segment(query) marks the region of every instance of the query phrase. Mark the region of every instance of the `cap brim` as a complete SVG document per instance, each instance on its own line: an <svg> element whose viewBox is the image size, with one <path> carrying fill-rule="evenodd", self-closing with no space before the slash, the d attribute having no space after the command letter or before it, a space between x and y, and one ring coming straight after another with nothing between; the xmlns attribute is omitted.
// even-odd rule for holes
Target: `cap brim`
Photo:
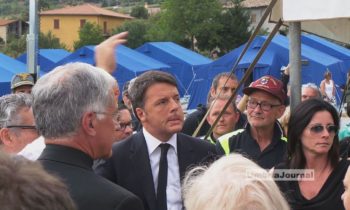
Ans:
<svg viewBox="0 0 350 210"><path fill-rule="evenodd" d="M34 86L34 83L30 81L21 81L23 82L19 82L15 84L10 88L13 89L14 89L21 86L28 85Z"/></svg>
<svg viewBox="0 0 350 210"><path fill-rule="evenodd" d="M276 95L276 93L268 89L267 89L260 87L247 87L243 89L243 93L247 95L249 95L253 92L259 90L259 91L263 91L270 94L271 95L276 98L283 104L285 103L285 99L282 98Z"/></svg>

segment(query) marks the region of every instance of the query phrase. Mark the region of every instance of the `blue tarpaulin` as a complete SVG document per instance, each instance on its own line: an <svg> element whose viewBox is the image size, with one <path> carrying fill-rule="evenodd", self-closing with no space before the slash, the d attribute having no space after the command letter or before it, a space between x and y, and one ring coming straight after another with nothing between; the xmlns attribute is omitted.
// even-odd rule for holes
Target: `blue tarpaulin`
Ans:
<svg viewBox="0 0 350 210"><path fill-rule="evenodd" d="M204 64L208 64L212 62L212 60L201 55L195 52L185 48L172 42L150 42L146 43L135 50L164 63L170 66L169 72L173 74L176 78L178 83L180 95L182 96L187 93L187 91L193 79L194 75L193 69L199 66Z"/></svg>
<svg viewBox="0 0 350 210"><path fill-rule="evenodd" d="M345 66L345 72L343 73L347 73L350 69L350 50L325 39L314 35L308 34L302 34L301 39L302 43L316 49L343 61Z"/></svg>
<svg viewBox="0 0 350 210"><path fill-rule="evenodd" d="M344 62L332 56L306 45L302 44L302 50L301 55L303 63L302 68L302 77L301 82L302 84L310 82L314 83L318 86L322 80L324 72L328 69L332 72L334 80L336 84L344 84L345 80L344 70L345 68ZM222 72L229 72L233 66L244 46L243 45L232 51L208 65L204 65L195 69L195 78L193 84L189 90L189 94L191 95L189 103L189 109L193 109L199 104L206 104L207 95L212 81L215 75ZM271 75L280 78L280 70L282 66L287 66L289 62L289 41L287 37L280 35L276 35L256 65L251 80L253 81L264 75ZM246 54L240 62L235 72L238 78L241 79L245 71L255 58L255 56L265 40L266 40L266 36L257 36L253 41Z"/></svg>
<svg viewBox="0 0 350 210"><path fill-rule="evenodd" d="M116 69L113 74L113 75L117 80L119 84L120 88L122 88L125 82L126 82L148 70L167 70L171 67L163 63L154 59L144 55L123 45L119 45L116 50L116 57L117 65ZM55 64L54 67L65 64L71 62L82 62L90 64L95 65L94 56L94 46L84 46L71 54L65 58Z"/></svg>
<svg viewBox="0 0 350 210"><path fill-rule="evenodd" d="M8 94L11 92L10 87L10 83L13 76L14 75L18 73L22 73L27 72L27 70L26 65L19 61L15 59L4 54L0 53L0 96L3 95Z"/></svg>
<svg viewBox="0 0 350 210"><path fill-rule="evenodd" d="M10 82L14 74L15 73L9 72L10 71L3 69L1 66L0 69L0 96L7 94L9 94L11 91L10 86Z"/></svg>
<svg viewBox="0 0 350 210"><path fill-rule="evenodd" d="M50 69L52 69L52 66L59 61L66 57L71 53L63 49L40 49L38 55L37 60L38 58L38 64L40 67L40 71L42 71L46 72ZM23 53L23 54L17 57L16 59L26 64L27 62L27 53Z"/></svg>

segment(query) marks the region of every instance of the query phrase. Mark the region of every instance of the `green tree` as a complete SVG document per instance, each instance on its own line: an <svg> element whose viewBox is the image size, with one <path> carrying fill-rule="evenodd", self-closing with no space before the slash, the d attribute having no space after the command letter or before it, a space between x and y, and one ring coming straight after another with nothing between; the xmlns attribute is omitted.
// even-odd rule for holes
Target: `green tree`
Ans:
<svg viewBox="0 0 350 210"><path fill-rule="evenodd" d="M86 45L96 45L103 41L105 39L103 35L103 31L102 31L101 27L94 23L87 22L79 31L79 40L74 42L74 44L73 45L75 50Z"/></svg>
<svg viewBox="0 0 350 210"><path fill-rule="evenodd" d="M125 31L129 31L128 37L128 41L126 45L131 48L136 48L148 41L147 37L145 36L148 28L149 24L147 20L139 20L135 19L135 20L128 21L126 22L121 26L113 30L112 33L115 34Z"/></svg>
<svg viewBox="0 0 350 210"><path fill-rule="evenodd" d="M162 12L150 17L148 20L150 24L145 38L151 41L172 41L180 43L183 39L183 38L182 34L178 33L171 33L167 31L167 24L165 19L161 17L164 16L164 12Z"/></svg>
<svg viewBox="0 0 350 210"><path fill-rule="evenodd" d="M135 6L137 7L133 7L130 14L131 16L136 18L143 19L147 19L149 16L148 11L145 7L141 6Z"/></svg>
<svg viewBox="0 0 350 210"><path fill-rule="evenodd" d="M24 35L17 38L14 36L9 37L8 41L7 39L7 45L6 43L5 47L1 48L1 51L5 54L12 57L18 57L18 56L26 51L26 35Z"/></svg>
<svg viewBox="0 0 350 210"><path fill-rule="evenodd" d="M234 7L228 9L221 13L219 20L220 24L223 26L218 32L220 35L220 39L217 46L221 49L221 53L226 53L231 50L246 42L249 38L251 34L249 30L250 21L250 17L248 13L241 5L242 0L233 0Z"/></svg>
<svg viewBox="0 0 350 210"><path fill-rule="evenodd" d="M60 48L67 49L66 45L60 42L59 38L55 37L50 30L47 34L41 33L40 31L39 40L39 48L53 49L54 48L58 49Z"/></svg>
<svg viewBox="0 0 350 210"><path fill-rule="evenodd" d="M215 20L217 19L220 14L221 10L221 6L218 0L166 0L163 5L164 5L163 11L159 20L156 26L164 31L160 34L170 38L170 40L180 43L190 43L191 49L195 49L195 43L196 37L198 37L203 33L208 33L209 30L213 35L220 27ZM204 43L200 45L204 47ZM212 36L207 38L212 39Z"/></svg>

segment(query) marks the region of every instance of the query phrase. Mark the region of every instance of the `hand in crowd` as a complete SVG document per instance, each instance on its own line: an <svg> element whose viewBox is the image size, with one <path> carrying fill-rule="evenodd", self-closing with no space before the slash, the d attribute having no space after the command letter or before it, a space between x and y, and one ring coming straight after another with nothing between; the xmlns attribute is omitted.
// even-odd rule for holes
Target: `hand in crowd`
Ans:
<svg viewBox="0 0 350 210"><path fill-rule="evenodd" d="M127 41L128 32L122 32L120 33L112 36L105 40L95 47L95 58L96 66L104 69L108 72L112 74L116 67L115 53L115 49L118 45L126 43Z"/></svg>

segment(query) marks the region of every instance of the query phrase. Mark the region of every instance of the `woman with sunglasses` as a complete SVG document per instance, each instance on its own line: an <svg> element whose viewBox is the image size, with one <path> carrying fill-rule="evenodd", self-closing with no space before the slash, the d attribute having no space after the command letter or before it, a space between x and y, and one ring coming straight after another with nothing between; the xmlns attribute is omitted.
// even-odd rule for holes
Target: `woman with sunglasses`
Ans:
<svg viewBox="0 0 350 210"><path fill-rule="evenodd" d="M292 208L296 210L326 210L333 209L339 210L344 209L341 199L341 195L344 190L342 181L344 178L348 165L347 159L341 160L339 156L339 142L337 134L339 126L339 118L336 109L329 103L319 99L309 99L299 104L291 114L288 129L288 142L287 146L288 156L287 161L274 169L274 177L282 192L284 192L287 199Z"/></svg>

